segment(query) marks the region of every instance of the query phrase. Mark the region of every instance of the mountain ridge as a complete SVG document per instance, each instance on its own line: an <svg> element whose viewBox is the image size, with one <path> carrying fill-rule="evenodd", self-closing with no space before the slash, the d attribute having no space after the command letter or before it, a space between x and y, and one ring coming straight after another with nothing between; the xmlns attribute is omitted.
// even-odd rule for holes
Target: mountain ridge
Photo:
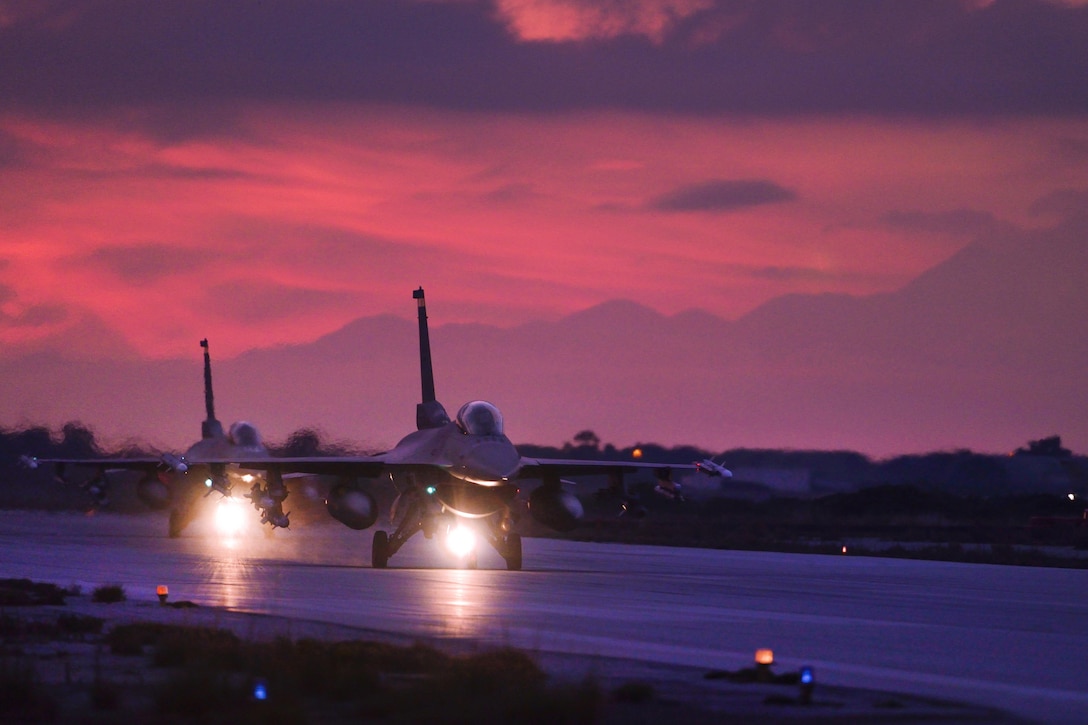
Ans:
<svg viewBox="0 0 1088 725"><path fill-rule="evenodd" d="M641 442L697 445L711 450L741 447L853 449L879 456L951 448L1006 451L1040 436L1058 433L1075 449L1088 447L1087 392L1080 366L1088 351L1088 290L1082 282L1088 269L1088 218L1077 218L1047 230L994 229L898 290L864 297L829 294L782 296L733 321L694 309L668 316L631 300L611 300L552 322L531 322L507 328L477 324L442 324L442 300L431 300L432 349L438 397L452 411L469 399L486 398L503 408L513 440L558 445L586 427L617 446ZM412 429L419 390L416 326L412 316L363 316L310 343L264 348L214 362L217 408L224 422L236 411L275 439L308 425L367 447L387 447ZM140 360L80 361L38 350L34 356L0 361L7 383L4 423L84 421L117 438L140 436L178 449L194 441L203 412L200 359L149 362Z"/></svg>

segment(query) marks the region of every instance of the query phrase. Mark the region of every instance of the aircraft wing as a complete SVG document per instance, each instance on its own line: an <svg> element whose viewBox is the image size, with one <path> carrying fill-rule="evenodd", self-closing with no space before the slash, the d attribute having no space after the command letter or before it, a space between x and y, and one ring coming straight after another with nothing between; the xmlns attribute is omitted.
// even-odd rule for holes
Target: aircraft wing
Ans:
<svg viewBox="0 0 1088 725"><path fill-rule="evenodd" d="M428 460L414 460L389 461L382 456L347 456L343 457L289 457L230 461L242 468L258 470L278 470L285 473L298 473L318 475L341 475L368 478L378 477L384 472L436 465ZM600 475L612 473L624 473L644 469L656 470L666 474L671 470L696 470L696 466L688 464L669 464L642 462L570 459L522 458L522 465L518 479L539 479L553 476Z"/></svg>
<svg viewBox="0 0 1088 725"><path fill-rule="evenodd" d="M203 464L235 464L241 468L257 470L278 470L284 473L323 475L340 475L368 478L379 477L384 471L431 465L426 461L411 461L391 462L380 456L343 456L339 457L286 457L243 460L236 458L211 459L193 462ZM518 475L518 479L539 479L556 476L599 475L631 472L644 469L656 470L667 475L670 470L697 470L695 465L641 462L573 459L522 458L522 466ZM69 466L89 467L107 471L172 469L181 473L188 469L188 462L171 454L155 457L111 458L80 459L25 458L24 463L32 469L43 463L54 465L60 471Z"/></svg>
<svg viewBox="0 0 1088 725"><path fill-rule="evenodd" d="M129 471L133 470L144 471L156 470L162 468L184 471L187 466L181 459L170 454L165 454L158 457L100 458L77 459L57 458L43 458L24 456L20 458L21 463L28 468L35 469L42 464L48 464L54 466L58 473L71 466L94 468L106 471Z"/></svg>
<svg viewBox="0 0 1088 725"><path fill-rule="evenodd" d="M696 466L687 464L670 464L628 461L618 461L571 459L523 458L519 478L530 479L568 475L598 475L614 473L624 473L644 469L654 469L667 476L670 470L695 470Z"/></svg>
<svg viewBox="0 0 1088 725"><path fill-rule="evenodd" d="M348 456L344 457L290 457L232 461L242 468L260 470L276 469L285 472L321 475L345 475L369 478L380 476L383 472L436 465L428 460L414 461L410 459L392 462L381 456ZM587 475L629 472L642 469L653 469L665 472L676 469L683 470L697 470L694 465L595 460L530 458L523 458L518 479L535 479L553 475Z"/></svg>
<svg viewBox="0 0 1088 725"><path fill-rule="evenodd" d="M94 468L110 471L170 469L184 473L190 464L209 465L236 465L241 468L257 470L279 470L285 472L306 474L351 475L365 477L376 477L388 466L381 458L369 456L327 457L288 457L241 459L237 457L203 458L198 461L189 461L171 454L164 454L158 457L96 458L79 459L23 457L22 463L33 470L43 464L54 465L59 471L71 466Z"/></svg>
<svg viewBox="0 0 1088 725"><path fill-rule="evenodd" d="M390 465L379 456L346 456L342 457L278 457L248 460L233 460L240 468L259 470L278 470L283 472L322 475L342 475L372 478L379 476Z"/></svg>

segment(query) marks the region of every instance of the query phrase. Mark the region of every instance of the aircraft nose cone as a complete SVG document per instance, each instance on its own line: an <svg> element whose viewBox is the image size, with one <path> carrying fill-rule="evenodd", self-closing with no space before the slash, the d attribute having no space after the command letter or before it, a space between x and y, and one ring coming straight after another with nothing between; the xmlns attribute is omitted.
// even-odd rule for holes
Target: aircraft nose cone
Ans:
<svg viewBox="0 0 1088 725"><path fill-rule="evenodd" d="M481 483L502 482L516 476L520 463L520 456L512 444L504 441L483 441L475 445L467 451L462 461L462 468L465 478Z"/></svg>

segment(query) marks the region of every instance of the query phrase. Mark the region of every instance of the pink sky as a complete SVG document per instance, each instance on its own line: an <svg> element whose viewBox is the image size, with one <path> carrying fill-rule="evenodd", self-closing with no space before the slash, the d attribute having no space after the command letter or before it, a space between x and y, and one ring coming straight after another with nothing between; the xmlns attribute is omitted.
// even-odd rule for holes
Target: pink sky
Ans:
<svg viewBox="0 0 1088 725"><path fill-rule="evenodd" d="M668 315L694 308L733 320L784 294L829 292L862 295L895 291L990 230L1049 228L1088 198L1088 12L1082 2L802 2L791 0L640 0L623 4L559 0L339 3L220 4L165 0L139 13L122 2L54 2L0 2L0 143L0 359L50 350L75 359L126 356L190 358L194 340L210 336L221 359L271 345L312 341L362 316L405 315L404 292L422 284L442 305L442 322L477 322L510 327L535 319L554 320L611 299L631 299Z"/></svg>
<svg viewBox="0 0 1088 725"><path fill-rule="evenodd" d="M1030 207L1051 192L1088 183L1083 159L1065 158L1062 145L1088 137L1088 123L1080 119L910 122L859 118L752 121L612 112L533 117L332 106L304 111L259 105L241 113L237 138L165 143L124 128L123 119L90 123L48 122L10 115L0 120L0 129L31 151L32 163L0 170L0 224L3 228L6 355L35 339L58 336L90 314L149 357L184 356L195 338L211 336L228 357L255 346L312 340L360 316L404 312L403 292L421 283L443 300L448 320L510 326L537 318L552 319L613 298L633 299L668 314L695 307L732 319L785 292L833 291L860 294L893 290L965 245L990 219L1025 226L1046 224ZM672 191L718 179L771 179L796 198L722 211L660 209L654 202ZM17 324L38 311L40 324Z"/></svg>

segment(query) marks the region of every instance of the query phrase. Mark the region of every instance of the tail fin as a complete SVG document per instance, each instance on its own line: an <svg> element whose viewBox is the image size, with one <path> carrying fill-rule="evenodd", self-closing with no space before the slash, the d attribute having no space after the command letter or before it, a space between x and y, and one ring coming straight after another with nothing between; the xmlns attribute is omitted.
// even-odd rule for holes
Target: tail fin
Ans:
<svg viewBox="0 0 1088 725"><path fill-rule="evenodd" d="M420 345L420 361L422 392L422 402L417 405L417 429L433 428L438 427L450 422L448 415L443 407L436 399L433 370L431 356L424 290L420 287L413 292L413 298L417 300L417 311Z"/></svg>
<svg viewBox="0 0 1088 725"><path fill-rule="evenodd" d="M207 339L202 339L200 344L204 351L204 387L206 414L206 420L202 422L201 430L203 439L222 437L224 436L222 424L215 418L209 345Z"/></svg>
<svg viewBox="0 0 1088 725"><path fill-rule="evenodd" d="M433 371L431 356L424 290L420 287L413 292L413 298L417 300L417 310L420 345L420 358L422 389L422 403L425 404L436 400Z"/></svg>

